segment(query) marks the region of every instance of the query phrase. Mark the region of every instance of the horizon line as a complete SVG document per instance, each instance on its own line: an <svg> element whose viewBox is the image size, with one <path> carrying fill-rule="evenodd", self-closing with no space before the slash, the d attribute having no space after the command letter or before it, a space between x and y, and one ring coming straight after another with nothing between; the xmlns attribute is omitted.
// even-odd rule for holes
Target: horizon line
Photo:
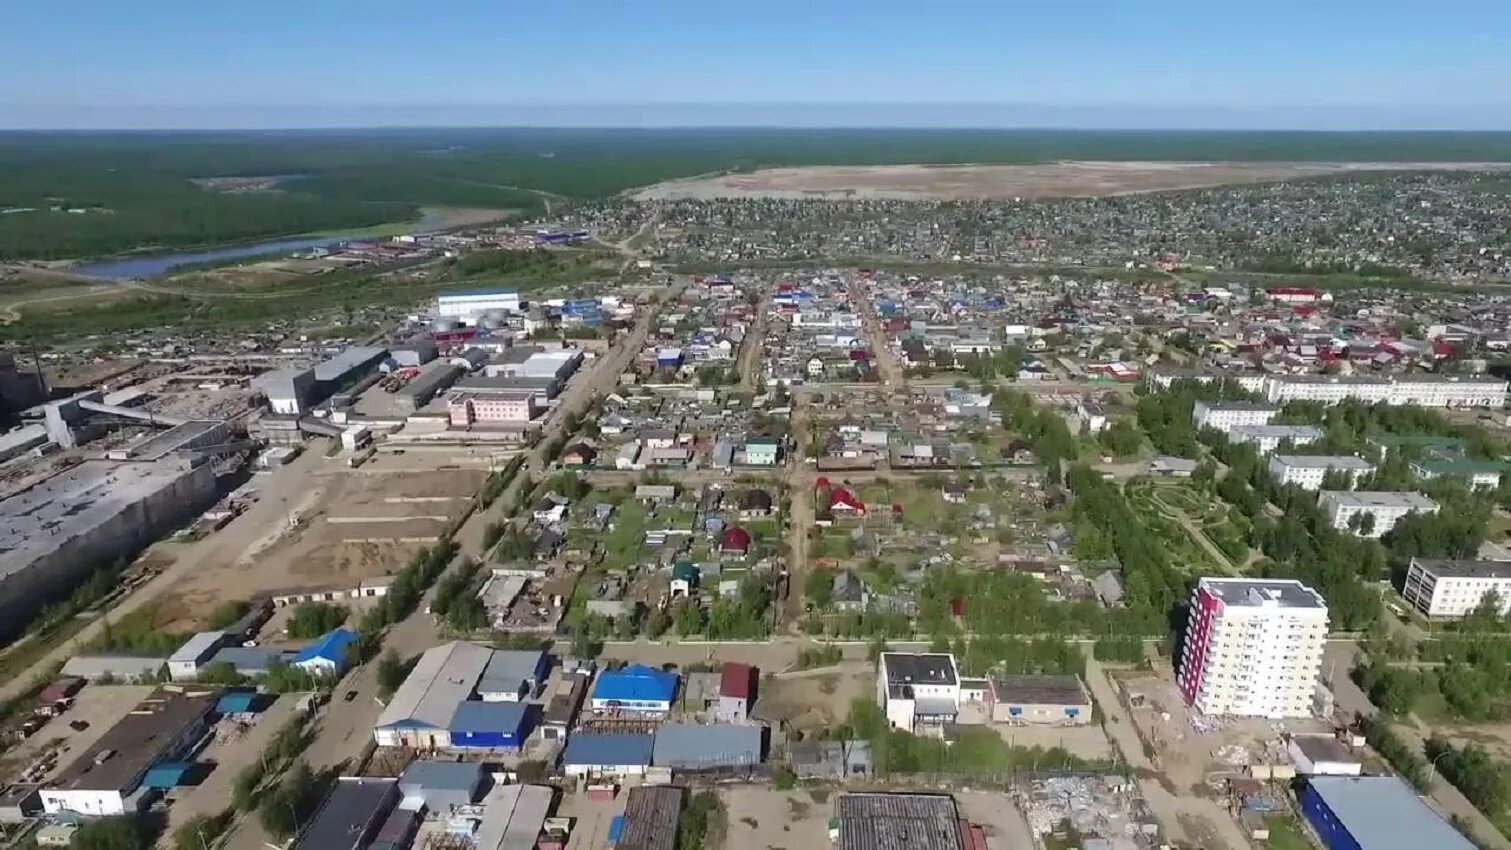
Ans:
<svg viewBox="0 0 1511 850"><path fill-rule="evenodd" d="M1045 125L941 125L931 126L900 124L836 124L832 125L756 123L694 124L570 124L366 124L338 125L133 127L127 126L73 127L62 126L0 127L0 135L27 134L89 134L250 133L259 134L285 132L298 133L405 131L470 131L495 130L644 132L649 131L718 131L743 130L820 131L989 132L1034 132L1154 134L1169 133L1347 135L1511 135L1511 128L1497 129L1437 127L1379 128L1234 127L1172 126L1166 127Z"/></svg>

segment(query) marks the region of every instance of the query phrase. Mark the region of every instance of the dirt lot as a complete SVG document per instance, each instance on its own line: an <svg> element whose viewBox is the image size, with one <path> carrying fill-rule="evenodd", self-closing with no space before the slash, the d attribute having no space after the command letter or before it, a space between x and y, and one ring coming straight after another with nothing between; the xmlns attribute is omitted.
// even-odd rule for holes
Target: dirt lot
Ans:
<svg viewBox="0 0 1511 850"><path fill-rule="evenodd" d="M1113 755L1112 747L1101 727L1096 725L1072 726L1018 726L1003 724L992 724L992 728L1006 741L1015 746L1048 748L1059 747L1078 757L1089 760L1111 759Z"/></svg>
<svg viewBox="0 0 1511 850"><path fill-rule="evenodd" d="M1279 180L1352 171L1486 168L1486 164L1452 163L1254 163L1232 162L1117 162L1069 161L1030 165L969 165L819 166L767 169L750 173L697 177L660 183L639 190L633 195L641 200L729 198L959 200L1006 198L1104 196Z"/></svg>
<svg viewBox="0 0 1511 850"><path fill-rule="evenodd" d="M163 598L163 608L181 612L184 619L172 624L174 628L193 629L220 602L275 590L340 585L348 586L397 571L418 548L442 532L448 517L458 516L487 473L481 470L444 470L372 473L350 470L312 448L295 464L254 480L251 486L259 490L256 507L211 536L248 541L228 557L206 561Z"/></svg>
<svg viewBox="0 0 1511 850"><path fill-rule="evenodd" d="M876 678L874 667L867 662L845 662L837 667L800 671L762 679L761 690L755 711L762 719L785 720L793 730L808 732L831 728L845 721L856 698L874 699Z"/></svg>
<svg viewBox="0 0 1511 850"><path fill-rule="evenodd" d="M226 717L215 725L214 739L195 760L200 763L212 766L199 785L176 790L169 811L169 830L199 815L213 814L226 808L231 797L236 774L246 765L259 758L276 733L285 726L292 717L299 698L293 694L276 698L250 725Z"/></svg>
<svg viewBox="0 0 1511 850"><path fill-rule="evenodd" d="M53 718L34 735L6 753L0 761L0 774L11 779L41 758L48 757L49 767L40 778L47 779L54 776L80 753L96 743L109 728L126 716L137 704L154 690L154 686L124 686L86 685L76 696L75 704L61 716ZM86 729L77 732L68 724L81 720L89 725Z"/></svg>
<svg viewBox="0 0 1511 850"><path fill-rule="evenodd" d="M780 792L768 788L736 786L720 790L727 817L726 847L759 850L826 850L830 847L826 824L834 811L833 792L826 789L801 789L788 792Z"/></svg>

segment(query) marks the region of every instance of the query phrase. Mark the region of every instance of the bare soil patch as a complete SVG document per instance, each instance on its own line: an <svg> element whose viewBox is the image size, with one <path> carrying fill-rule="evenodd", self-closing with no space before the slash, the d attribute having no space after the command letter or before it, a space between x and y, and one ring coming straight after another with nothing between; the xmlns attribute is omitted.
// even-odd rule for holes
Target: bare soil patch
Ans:
<svg viewBox="0 0 1511 850"><path fill-rule="evenodd" d="M1473 163L1312 163L1063 161L1028 165L944 165L816 166L766 169L748 173L711 175L664 182L640 189L632 194L639 200L767 198L829 200L970 200L1004 198L1089 197L1175 190L1271 181L1363 171L1450 170L1503 169L1505 164Z"/></svg>

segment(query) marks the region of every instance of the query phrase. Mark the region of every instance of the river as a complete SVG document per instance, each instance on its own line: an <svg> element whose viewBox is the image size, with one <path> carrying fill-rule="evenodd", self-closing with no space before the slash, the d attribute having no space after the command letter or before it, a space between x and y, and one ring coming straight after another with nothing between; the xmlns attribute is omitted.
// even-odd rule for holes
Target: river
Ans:
<svg viewBox="0 0 1511 850"><path fill-rule="evenodd" d="M217 262L269 254L290 254L320 247L331 247L347 242L378 238L362 232L308 237L289 237L216 248L124 255L83 262L70 268L69 273L92 278L110 280L159 277L168 273L176 266ZM445 219L444 212L427 210L421 219L414 223L415 234L439 227Z"/></svg>

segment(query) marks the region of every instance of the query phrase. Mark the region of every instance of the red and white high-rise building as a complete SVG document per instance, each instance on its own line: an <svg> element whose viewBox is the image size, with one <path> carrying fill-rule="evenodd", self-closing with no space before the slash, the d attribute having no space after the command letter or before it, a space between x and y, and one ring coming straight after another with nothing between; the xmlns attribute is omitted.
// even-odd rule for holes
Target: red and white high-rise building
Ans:
<svg viewBox="0 0 1511 850"><path fill-rule="evenodd" d="M1309 716L1327 634L1328 614L1325 602L1317 592L1295 580L1204 578L1197 583L1193 596L1178 675L1178 684L1186 703L1205 714L1280 718Z"/></svg>

